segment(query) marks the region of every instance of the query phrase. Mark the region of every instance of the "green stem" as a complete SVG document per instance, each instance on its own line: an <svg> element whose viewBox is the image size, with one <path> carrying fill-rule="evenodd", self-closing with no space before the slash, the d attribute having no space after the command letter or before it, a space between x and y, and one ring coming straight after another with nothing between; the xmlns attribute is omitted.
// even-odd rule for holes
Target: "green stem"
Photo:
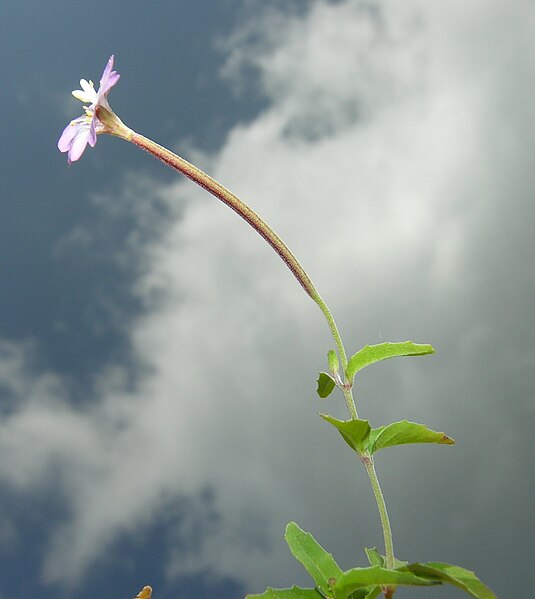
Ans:
<svg viewBox="0 0 535 599"><path fill-rule="evenodd" d="M357 420L359 417L356 409L352 391L351 387L345 385L342 389L345 401L350 415L353 420Z"/></svg>
<svg viewBox="0 0 535 599"><path fill-rule="evenodd" d="M362 454L361 459L364 465L370 481L378 508L383 532L385 548L386 563L386 567L390 569L394 569L394 555L392 534L391 527L384 498L374 466L373 457L368 454Z"/></svg>
<svg viewBox="0 0 535 599"><path fill-rule="evenodd" d="M328 322L332 335L337 347L342 364L343 371L345 372L348 362L345 350L341 337L334 319L328 307L318 293L315 299L313 298L321 309ZM351 400L354 409L354 403L351 397Z"/></svg>

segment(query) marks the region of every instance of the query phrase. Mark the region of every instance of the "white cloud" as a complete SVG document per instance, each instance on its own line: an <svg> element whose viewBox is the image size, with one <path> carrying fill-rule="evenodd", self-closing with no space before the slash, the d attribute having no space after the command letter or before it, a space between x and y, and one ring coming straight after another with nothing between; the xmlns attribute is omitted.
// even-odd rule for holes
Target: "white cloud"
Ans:
<svg viewBox="0 0 535 599"><path fill-rule="evenodd" d="M497 318L507 297L502 286L495 286L484 256L493 254L496 233L506 234L499 221L522 196L529 172L515 171L514 157L503 156L502 147L514 147L516 119L498 100L518 101L513 89L501 89L518 57L525 69L533 53L520 54L518 36L527 41L534 24L518 19L508 3L427 2L315 2L305 17L283 17L273 11L235 36L226 75L239 78L242 66L257 68L269 105L253 122L233 128L222 150L208 159L212 174L254 206L300 257L337 316L350 350L388 338L436 342L446 350L438 362L384 366L383 375L364 375L362 390L400 396L377 405L363 398L363 414L382 422L408 416L442 429L453 425L465 437L470 426L495 383L491 367L475 353L484 349L495 360ZM160 195L181 213L144 252L145 273L135 287L150 308L132 327L132 349L148 369L135 392L125 392L120 371L104 372L98 384L102 401L84 410L69 407L61 382L53 374L29 378L21 351L13 346L3 372L15 395L26 399L1 423L2 478L23 491L42 483L49 469L60 465L62 490L69 502L71 515L52 540L44 571L48 581L75 581L96 556L104 554L118 532L141 530L175 497L196 497L211 486L219 519L193 553L174 552L167 568L170 576L208 568L215 573L241 577L258 591L267 583L278 584L292 572L282 540L284 522L293 519L314 530L325 544L353 559L355 545L380 543L374 508L363 476L341 481L341 469L354 467L342 444L314 414L322 408L343 414L341 403L326 406L313 400L314 378L332 344L320 313L264 243L229 211L186 181L158 189ZM421 483L397 478L401 464L385 457L384 470L398 485L395 494L410 511L397 529L411 531L411 491ZM463 464L459 454L427 453L421 448L421 473L434 473L433 460L447 470ZM446 504L439 530L461 535L455 510ZM513 363L525 339L521 330L508 344L502 376ZM493 447L473 448L467 462L490 458ZM174 533L177 544L194 534L183 519ZM489 400L498 414L488 427L499 429L501 396ZM513 136L490 147L489 129ZM518 195L510 198L507 187L516 172ZM509 232L525 233L519 222L506 221ZM533 281L519 280L525 293L533 293ZM520 26L520 34L510 39L507 24ZM515 314L501 321L505 329L515 325ZM490 479L473 477L487 490ZM504 260L502 274L511 280ZM526 379L529 359L520 374ZM461 405L459 394L471 398Z"/></svg>

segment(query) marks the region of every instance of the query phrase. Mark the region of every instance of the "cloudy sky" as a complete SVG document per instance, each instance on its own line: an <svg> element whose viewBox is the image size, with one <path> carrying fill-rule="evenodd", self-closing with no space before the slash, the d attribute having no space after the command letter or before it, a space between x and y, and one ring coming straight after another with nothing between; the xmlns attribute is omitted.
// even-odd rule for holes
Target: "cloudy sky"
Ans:
<svg viewBox="0 0 535 599"><path fill-rule="evenodd" d="M80 114L80 103L69 94L82 77L97 81L112 52L121 78L108 99L128 126L183 154L251 204L278 232L302 262L334 314L350 354L366 344L411 339L436 346L434 357L393 360L363 371L356 384L359 413L375 426L406 418L444 431L458 441L454 447L404 447L379 453L376 463L390 511L397 557L411 561L446 561L472 569L503 598L523 596L533 581L527 558L533 550L535 379L533 339L535 296L534 258L535 8L531 0L404 0L310 0L128 1L1 0L2 156L0 342L0 599L115 597L128 599L150 583L156 598L235 598L273 586L310 583L290 557L282 536L287 522L294 519L334 553L343 568L365 564L363 546L382 546L377 514L365 472L337 434L316 415L321 411L346 418L342 397L318 400L314 382L333 343L321 313L262 239L215 199L122 140L104 137L69 169L55 142L67 122ZM425 597L456 598L462 593L440 588L424 591Z"/></svg>

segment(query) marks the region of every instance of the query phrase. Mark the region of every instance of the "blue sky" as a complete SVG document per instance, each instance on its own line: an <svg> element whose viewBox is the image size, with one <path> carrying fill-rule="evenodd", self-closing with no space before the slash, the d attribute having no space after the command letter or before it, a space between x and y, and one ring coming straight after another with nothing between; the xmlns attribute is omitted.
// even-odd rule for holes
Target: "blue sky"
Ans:
<svg viewBox="0 0 535 599"><path fill-rule="evenodd" d="M198 164L256 208L295 252L330 305L350 353L370 343L410 339L432 343L438 351L431 359L391 361L363 372L356 393L361 414L375 426L406 418L443 430L458 441L454 447L408 447L379 454L377 462L391 516L399 559L448 561L473 569L502 597L519 596L532 584L525 566L535 532L531 515L535 482L531 436L535 418L532 326L534 303L533 180L535 15L530 1L366 2L360 0L291 2L239 0L146 3L54 1L0 2L1 73L3 84L0 355L0 599L109 596L131 598L147 583L155 587L154 597L239 597L266 587L308 583L282 541L285 524L292 519L313 533L347 567L364 564L363 547L382 544L374 504L364 473L335 434L316 415L321 411L345 418L342 400L315 398L315 379L332 344L320 312L260 238L213 198L124 141L104 136L70 168L55 142L67 122L80 114L80 104L70 94L81 78L97 81L111 53L121 79L109 96L111 105L126 124ZM432 589L425 597L459 597L453 590Z"/></svg>

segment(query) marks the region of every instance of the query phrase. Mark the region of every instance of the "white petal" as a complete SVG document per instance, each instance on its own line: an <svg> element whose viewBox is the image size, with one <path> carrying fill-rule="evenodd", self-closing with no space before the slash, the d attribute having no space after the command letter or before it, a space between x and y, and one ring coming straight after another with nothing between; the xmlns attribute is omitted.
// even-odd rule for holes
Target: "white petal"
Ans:
<svg viewBox="0 0 535 599"><path fill-rule="evenodd" d="M80 84L85 93L91 94L89 93L95 93L93 81L88 81L84 79L80 79Z"/></svg>
<svg viewBox="0 0 535 599"><path fill-rule="evenodd" d="M92 104L96 102L97 98L97 93L94 88L92 81L88 81L84 79L80 79L80 84L83 90L75 90L72 92L73 96L82 102Z"/></svg>

